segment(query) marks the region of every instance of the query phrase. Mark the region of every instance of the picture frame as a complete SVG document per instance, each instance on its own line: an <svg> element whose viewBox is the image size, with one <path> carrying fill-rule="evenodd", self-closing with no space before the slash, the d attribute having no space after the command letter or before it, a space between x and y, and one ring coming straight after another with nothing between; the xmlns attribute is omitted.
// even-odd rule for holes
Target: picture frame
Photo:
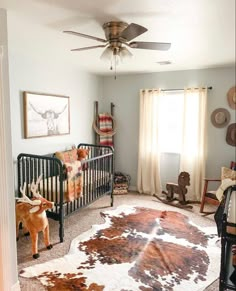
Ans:
<svg viewBox="0 0 236 291"><path fill-rule="evenodd" d="M70 133L70 100L68 96L59 95L43 93L38 93L34 92L24 91L23 94L24 120L24 138L29 139L27 138L47 137L52 136L65 135Z"/></svg>

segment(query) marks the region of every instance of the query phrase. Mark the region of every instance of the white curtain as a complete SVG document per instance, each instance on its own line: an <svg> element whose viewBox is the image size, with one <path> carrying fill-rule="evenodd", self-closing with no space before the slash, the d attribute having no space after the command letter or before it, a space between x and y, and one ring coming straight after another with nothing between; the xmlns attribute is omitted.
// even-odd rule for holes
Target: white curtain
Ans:
<svg viewBox="0 0 236 291"><path fill-rule="evenodd" d="M157 97L161 94L161 90L140 90L140 116L139 139L138 168L137 187L140 193L154 194L161 193L161 185L159 167L159 163L158 138L158 122L157 113L154 109L158 107L159 98Z"/></svg>
<svg viewBox="0 0 236 291"><path fill-rule="evenodd" d="M186 171L190 174L191 184L188 188L188 200L200 200L202 184L205 173L206 125L206 111L207 89L187 89L182 93L180 97L172 95L172 101L167 101L169 97L163 93L160 89L155 90L140 90L140 116L139 139L138 168L137 186L139 193L157 194L161 194L160 168L160 152L173 152L173 144L176 148L176 153L180 153L180 167L179 172ZM167 122L172 110L177 112L177 108L173 102L173 98L178 98L178 113L176 119L176 129L181 133L177 142L178 135L169 135L169 130L173 125L174 119L169 123ZM171 106L165 103L172 102L171 104L174 109L169 107ZM171 144L172 148L169 146Z"/></svg>
<svg viewBox="0 0 236 291"><path fill-rule="evenodd" d="M182 145L180 155L180 171L186 171L190 173L190 187L188 187L188 199L200 200L201 196L203 179L205 175L206 146L206 139L207 135L206 128L206 115L207 93L207 89L200 89L185 89L184 92L183 130L182 141Z"/></svg>

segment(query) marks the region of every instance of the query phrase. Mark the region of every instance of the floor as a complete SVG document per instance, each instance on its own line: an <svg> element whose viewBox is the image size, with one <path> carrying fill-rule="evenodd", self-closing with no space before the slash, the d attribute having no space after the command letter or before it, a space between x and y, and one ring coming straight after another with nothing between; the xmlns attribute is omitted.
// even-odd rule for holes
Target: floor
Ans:
<svg viewBox="0 0 236 291"><path fill-rule="evenodd" d="M65 239L63 243L59 243L58 230L58 222L49 219L50 229L50 236L53 247L50 251L46 249L42 242L42 234L39 235L39 246L40 258L36 261L32 259L31 250L31 244L30 237L25 237L21 232L19 241L17 242L18 262L18 271L36 263L42 263L49 260L63 256L68 252L70 245L72 239L90 228L94 223L98 224L104 222L100 215L100 212L105 210L110 209L110 198L106 196L101 198L87 207L82 209L65 219ZM155 208L156 207L165 207L166 210L173 210L177 211L178 208L166 205L161 202L154 197L149 195L143 195L135 193L130 193L126 195L115 195L115 199L114 208L122 204L133 205ZM198 215L197 217L202 224L204 220L204 225L209 226L215 225L213 214L205 216L199 213L199 204L195 204L192 210L183 210L189 217ZM42 291L46 289L36 280L27 279L19 277L21 288L22 291ZM218 279L212 284L204 290L206 291L214 291L218 290ZM214 211L217 207L208 205L210 206L206 206L206 211Z"/></svg>

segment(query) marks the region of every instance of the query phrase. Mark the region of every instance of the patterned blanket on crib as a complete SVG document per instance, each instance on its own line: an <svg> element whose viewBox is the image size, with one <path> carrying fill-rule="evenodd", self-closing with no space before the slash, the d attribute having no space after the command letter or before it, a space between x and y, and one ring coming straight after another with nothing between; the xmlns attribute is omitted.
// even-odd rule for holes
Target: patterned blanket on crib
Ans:
<svg viewBox="0 0 236 291"><path fill-rule="evenodd" d="M67 182L68 184L67 191L65 194L66 201L72 201L80 197L82 197L83 179L82 176L82 169L81 162L79 161L75 161L72 163L64 163L64 164L66 168L67 176Z"/></svg>

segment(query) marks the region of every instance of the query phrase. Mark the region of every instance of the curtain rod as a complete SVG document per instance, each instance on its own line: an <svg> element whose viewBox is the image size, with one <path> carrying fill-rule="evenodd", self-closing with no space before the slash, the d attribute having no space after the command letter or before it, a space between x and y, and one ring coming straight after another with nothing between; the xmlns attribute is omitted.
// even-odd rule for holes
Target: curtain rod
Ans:
<svg viewBox="0 0 236 291"><path fill-rule="evenodd" d="M162 89L160 90L166 92L171 91L183 91L186 89ZM214 87L210 86L206 88L209 90L212 90L213 88ZM204 87L202 88L201 89L207 89ZM194 89L198 89L200 88L192 88ZM150 90L147 91L154 91L150 89ZM144 89L141 91L146 91Z"/></svg>

